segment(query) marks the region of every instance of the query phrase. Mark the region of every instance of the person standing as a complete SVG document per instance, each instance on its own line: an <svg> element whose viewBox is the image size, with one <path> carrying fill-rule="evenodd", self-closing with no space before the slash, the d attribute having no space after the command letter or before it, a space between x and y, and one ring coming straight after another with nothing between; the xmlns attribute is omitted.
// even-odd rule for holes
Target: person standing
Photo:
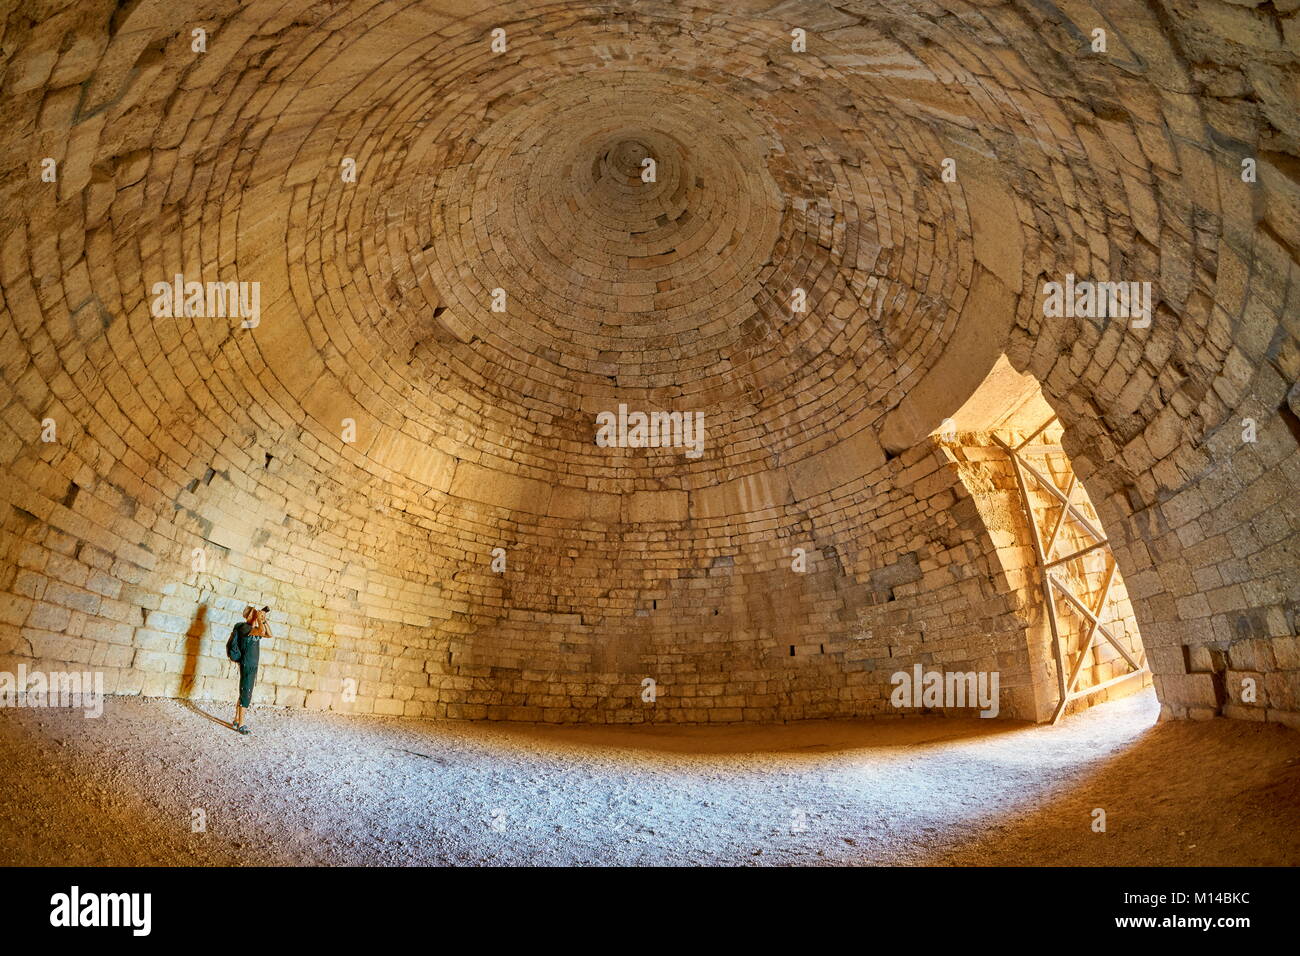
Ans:
<svg viewBox="0 0 1300 956"><path fill-rule="evenodd" d="M234 626L227 645L227 652L230 659L238 663L240 671L240 686L233 727L237 732L247 735L251 730L244 722L244 711L251 708L252 695L257 675L262 638L271 638L267 617L270 611L269 606L264 606L260 611L250 606L244 613L244 620Z"/></svg>

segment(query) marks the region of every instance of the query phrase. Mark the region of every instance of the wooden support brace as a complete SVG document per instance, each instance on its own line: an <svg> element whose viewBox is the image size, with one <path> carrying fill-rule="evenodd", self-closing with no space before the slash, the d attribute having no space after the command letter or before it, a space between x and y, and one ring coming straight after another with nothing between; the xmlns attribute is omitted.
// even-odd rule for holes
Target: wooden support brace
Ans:
<svg viewBox="0 0 1300 956"><path fill-rule="evenodd" d="M1071 500L1077 481L1073 472L1064 493L1053 480L1022 459L1021 453L1056 420L1055 415L1014 448L996 435L992 436L995 443L1007 453L1011 461L1031 534L1031 542L1041 573L1041 582L1052 639L1057 675L1059 699L1051 720L1053 724L1058 722L1069 702L1087 696L1145 669L1099 619L1109 599L1117 568L1113 554L1109 554L1109 540ZM1094 609L1087 607L1051 570L1104 548L1108 550L1109 560L1105 580ZM1085 660L1095 643L1098 632L1116 649L1132 669L1132 673L1119 676L1080 691L1075 690ZM1057 590L1087 623L1079 647L1078 657L1074 659L1067 675L1060 622L1056 609L1055 595ZM1062 510L1055 520L1046 544L1028 492L1027 474L1031 476L1060 504ZM1074 518L1093 539L1095 543L1058 559L1051 558L1067 515ZM1056 452L1055 448L1032 446L1034 452L1046 454Z"/></svg>
<svg viewBox="0 0 1300 956"><path fill-rule="evenodd" d="M1031 442L1041 434L1053 423L1059 418L1054 415L1037 428L1013 450L1017 453L1031 444Z"/></svg>
<svg viewBox="0 0 1300 956"><path fill-rule="evenodd" d="M1085 660L1095 641L1095 634L1100 625L1099 616L1104 609L1109 597L1117 566L1112 556L1110 561L1105 582L1094 610L1094 616L1090 619L1081 641L1078 657L1073 666L1065 691L1052 718L1053 725L1058 722L1068 702L1074 699L1074 691Z"/></svg>
<svg viewBox="0 0 1300 956"><path fill-rule="evenodd" d="M1044 551L1044 557L1050 561L1060 530L1063 526L1068 512L1066 508L1062 507ZM1077 477L1072 473L1065 492L1065 497L1067 501L1071 498Z"/></svg>
<svg viewBox="0 0 1300 956"><path fill-rule="evenodd" d="M1051 582L1075 609L1086 618L1094 623L1097 629L1116 649L1135 670L1142 666L1132 656L1129 652L1100 621L1095 614L1080 601L1073 594L1065 585L1049 573L1048 577Z"/></svg>
<svg viewBox="0 0 1300 956"><path fill-rule="evenodd" d="M1066 682L1065 665L1061 648L1060 631L1041 539L1021 468L1021 462L1015 451L995 436L992 437L1007 451L1012 462L1023 505L1031 532L1031 540L1041 575L1041 586L1046 604L1046 610L1052 635L1053 651L1056 665L1058 688L1061 699L1066 697Z"/></svg>
<svg viewBox="0 0 1300 956"><path fill-rule="evenodd" d="M1065 564L1071 561L1084 556L1089 553L1108 546L1109 541L1104 539L1087 547L1074 552L1069 555L1050 561L1048 565L1049 569Z"/></svg>
<svg viewBox="0 0 1300 956"><path fill-rule="evenodd" d="M1055 497L1096 541L1105 540L1105 536L1098 530L1084 514L1065 497L1053 481L1040 473L1031 465L1025 462L1021 462L1021 467L1029 474L1035 478L1046 491Z"/></svg>

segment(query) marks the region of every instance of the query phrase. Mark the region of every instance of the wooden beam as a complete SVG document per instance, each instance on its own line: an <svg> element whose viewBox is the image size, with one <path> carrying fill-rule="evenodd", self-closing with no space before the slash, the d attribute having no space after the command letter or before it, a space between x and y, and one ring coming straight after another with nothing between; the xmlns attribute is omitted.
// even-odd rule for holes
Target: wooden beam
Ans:
<svg viewBox="0 0 1300 956"><path fill-rule="evenodd" d="M1066 556L1050 561L1048 565L1049 569L1056 567L1069 562L1101 548L1108 547L1109 541L1104 539L1103 540Z"/></svg>
<svg viewBox="0 0 1300 956"><path fill-rule="evenodd" d="M1134 679L1146 673L1148 669L1144 666L1138 670L1122 674L1075 692L1071 696L1071 701L1083 698L1117 684Z"/></svg>
<svg viewBox="0 0 1300 956"><path fill-rule="evenodd" d="M1026 462L1020 462L1021 466L1024 470L1037 479L1042 486L1070 511L1071 515L1082 525L1095 540L1105 540L1105 536L1093 526L1091 522L1082 512L1066 499L1054 482L1040 473L1031 465Z"/></svg>
<svg viewBox="0 0 1300 956"><path fill-rule="evenodd" d="M1054 415L1036 429L1014 449L1018 453L1029 444L1050 426L1053 422L1057 421L1058 416Z"/></svg>
<svg viewBox="0 0 1300 956"><path fill-rule="evenodd" d="M1145 671L1145 662L1139 663L1101 621L1100 617L1109 599L1118 565L1109 548L1108 538L1070 501L1078 479L1071 468L1069 483L1064 491L1021 457L1021 452L1057 419L1054 415L1014 448L996 435L992 435L993 441L1006 452L1011 461L1031 534L1031 542L1041 574L1041 585L1051 632L1059 695L1051 720L1056 725L1069 703ZM1107 549L1109 559L1105 580L1094 609L1089 608L1050 570L1103 548ZM1079 691L1075 690L1085 659L1095 644L1098 632L1114 647L1131 667L1131 672ZM1060 622L1054 605L1057 590L1087 622L1080 644L1078 657L1074 660L1067 677ZM1026 473L1034 477L1044 489L1056 499L1062 509L1055 521L1045 546L1028 489ZM1094 544L1055 560L1050 559L1067 515L1074 518L1094 540ZM1042 446L1044 453L1058 453L1056 446Z"/></svg>
<svg viewBox="0 0 1300 956"><path fill-rule="evenodd" d="M1031 541L1040 571L1042 591L1046 602L1046 611L1052 636L1053 651L1056 664L1058 688L1060 696L1064 700L1066 693L1066 683L1065 664L1061 648L1060 631L1047 568L1036 520L1023 475L1019 458L1015 451L995 435L994 440L1006 450L1012 463L1025 512L1031 532Z"/></svg>
<svg viewBox="0 0 1300 956"><path fill-rule="evenodd" d="M1095 606L1082 640L1082 650L1080 660L1076 666L1075 671L1067 688L1067 694L1073 691L1080 671L1083 657L1086 653L1093 646L1097 629L1100 625L1100 615L1104 609L1110 595L1116 569L1116 565L1112 557L1109 563L1107 575Z"/></svg>
<svg viewBox="0 0 1300 956"><path fill-rule="evenodd" d="M1050 560L1060 531L1063 525L1068 512L1063 506L1044 550L1044 558L1048 560L1050 566ZM1072 471L1069 482L1065 491L1065 497L1069 501L1077 480Z"/></svg>
<svg viewBox="0 0 1300 956"><path fill-rule="evenodd" d="M1096 628L1099 624L1099 616L1104 608L1109 597L1116 569L1116 563L1112 557L1109 563L1109 570L1094 611L1095 616L1089 623L1081 641L1078 657L1072 669L1066 690L1053 716L1052 723L1058 722L1068 702L1073 699L1072 695L1080 675L1083 663L1095 641Z"/></svg>
<svg viewBox="0 0 1300 956"><path fill-rule="evenodd" d="M1076 683L1084 661L1093 643L1093 635L1090 631L1088 643L1080 649L1078 657L1070 673L1066 693L1060 697L1050 722L1053 725L1057 724L1062 716L1067 705L1073 699L1071 692Z"/></svg>
<svg viewBox="0 0 1300 956"><path fill-rule="evenodd" d="M1129 652L1085 605L1061 582L1049 573L1048 578L1052 583L1075 609L1086 618L1094 622L1096 627L1119 652L1134 670L1139 669L1142 665L1137 662Z"/></svg>

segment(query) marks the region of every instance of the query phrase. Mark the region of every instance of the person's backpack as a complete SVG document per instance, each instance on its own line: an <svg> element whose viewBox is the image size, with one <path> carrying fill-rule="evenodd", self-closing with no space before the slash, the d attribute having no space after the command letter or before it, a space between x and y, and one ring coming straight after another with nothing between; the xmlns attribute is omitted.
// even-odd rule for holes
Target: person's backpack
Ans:
<svg viewBox="0 0 1300 956"><path fill-rule="evenodd" d="M226 646L227 657L232 661L237 662L241 660L242 653L240 624L236 624L232 630Z"/></svg>

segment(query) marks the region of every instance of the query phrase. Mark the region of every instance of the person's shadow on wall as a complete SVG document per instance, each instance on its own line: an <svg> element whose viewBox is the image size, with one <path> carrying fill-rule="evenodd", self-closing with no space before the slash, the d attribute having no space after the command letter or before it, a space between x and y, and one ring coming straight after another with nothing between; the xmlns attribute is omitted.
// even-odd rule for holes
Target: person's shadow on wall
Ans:
<svg viewBox="0 0 1300 956"><path fill-rule="evenodd" d="M229 723L200 708L193 699L194 690L197 683L198 667L203 637L207 629L208 604L200 604L186 633L185 663L178 695L189 709L224 726L230 727Z"/></svg>
<svg viewBox="0 0 1300 956"><path fill-rule="evenodd" d="M197 670L203 636L207 629L208 604L200 604L186 633L185 662L178 696L186 700L191 699L197 680Z"/></svg>

